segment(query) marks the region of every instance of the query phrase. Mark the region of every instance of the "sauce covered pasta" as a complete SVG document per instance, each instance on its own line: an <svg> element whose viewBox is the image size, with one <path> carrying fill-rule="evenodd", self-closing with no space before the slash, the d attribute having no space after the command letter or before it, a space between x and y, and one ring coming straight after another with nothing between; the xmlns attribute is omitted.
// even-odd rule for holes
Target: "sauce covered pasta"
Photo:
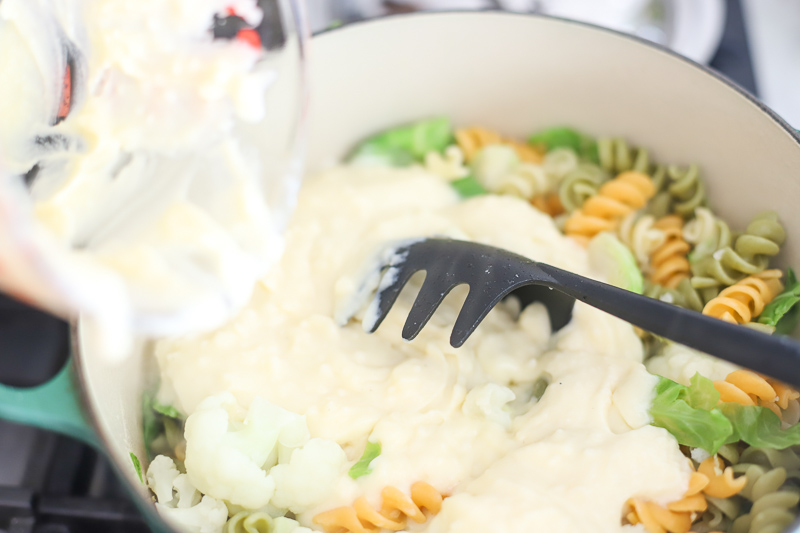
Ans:
<svg viewBox="0 0 800 533"><path fill-rule="evenodd" d="M759 511L745 472L730 457L756 448L791 450L800 440L791 429L800 394L780 383L648 335L596 309L577 303L570 324L554 334L542 304L521 305L513 296L496 307L461 349L449 346L450 330L467 291L455 289L415 340L406 343L399 335L422 278L413 278L378 331L370 336L362 330L363 308L352 314L376 256L389 242L435 235L487 243L584 275L642 290L643 268L650 286L665 283L661 295L698 277L691 253L699 245L693 215L682 212L688 200L680 195L666 225L648 213L657 192L671 186L656 181L647 151L630 148L620 139L599 141L564 128L534 136L526 147L542 157L523 159L515 146L524 142L482 133L466 158L461 149L481 128L454 131L439 118L380 135L358 147L351 162L310 178L302 189L282 260L262 281L247 308L225 326L208 334L160 341L154 348L161 380L152 404L155 412L147 478L164 516L175 515L186 530L202 531L326 531L332 533L403 530L436 533L506 532L745 531ZM769 319L762 327L785 329L789 315L768 304L786 294L779 276L765 266L751 278L737 277L731 289L697 292L698 300L716 310L716 293L727 306L746 306L749 320ZM571 172L594 165L590 187L552 216L537 208L542 191L555 196ZM523 172L544 176L535 186L492 192L497 176L521 176ZM633 226L639 220L649 221L645 232L660 231L645 253ZM594 232L574 229L579 217L598 217L605 225ZM506 149L499 175L481 152ZM766 435L747 425L750 414L777 426ZM788 500L776 522L795 515L797 502ZM672 256L679 256L680 268L658 276ZM620 274L607 268L616 261L632 267ZM778 472L775 492L789 479ZM621 222L626 224L621 241L615 236ZM740 292L759 302L741 301ZM687 176L673 172L677 184Z"/></svg>

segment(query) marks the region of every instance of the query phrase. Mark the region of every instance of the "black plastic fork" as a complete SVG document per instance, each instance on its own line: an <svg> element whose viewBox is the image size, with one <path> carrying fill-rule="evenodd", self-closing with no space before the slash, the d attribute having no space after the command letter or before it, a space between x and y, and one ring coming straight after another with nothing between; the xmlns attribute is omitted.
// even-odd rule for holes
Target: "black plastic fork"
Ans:
<svg viewBox="0 0 800 533"><path fill-rule="evenodd" d="M498 248L470 242L445 239L430 238L398 246L386 255L384 278L366 316L373 319L364 321L364 329L371 334L377 329L395 302L402 289L414 273L426 270L426 277L401 332L404 339L411 340L417 336L446 296L454 287L464 284L469 285L469 293L452 330L450 342L453 347L461 347L492 308L512 292L525 304L535 301L543 302L548 311L554 332L569 323L575 300L579 300L657 335L772 377L800 388L800 343L784 336L773 336L753 329L730 323L550 266Z"/></svg>

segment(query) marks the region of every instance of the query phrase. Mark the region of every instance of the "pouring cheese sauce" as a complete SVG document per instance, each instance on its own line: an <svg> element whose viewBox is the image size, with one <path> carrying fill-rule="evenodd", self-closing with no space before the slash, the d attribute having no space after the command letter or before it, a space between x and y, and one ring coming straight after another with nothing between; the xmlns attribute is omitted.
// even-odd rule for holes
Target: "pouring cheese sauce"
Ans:
<svg viewBox="0 0 800 533"><path fill-rule="evenodd" d="M263 165L240 126L265 124L265 94L276 78L276 72L262 61L265 55L254 29L263 17L254 0L164 1L93 0L89 1L5 0L0 5L0 72L6 73L0 91L0 167L6 175L4 193L33 212L36 224L19 244L38 253L38 264L47 266L37 282L52 289L40 304L65 314L81 312L111 328L109 338L131 328L152 335L207 328L220 324L247 301L255 281L281 255L281 221L276 219L262 196L266 178ZM235 15L247 28L240 39L215 39L211 30L216 20ZM22 174L31 182L28 199L20 184Z"/></svg>
<svg viewBox="0 0 800 533"><path fill-rule="evenodd" d="M433 532L542 531L555 532L641 530L641 526L621 525L620 510L633 495L666 504L686 492L691 468L668 431L648 425L655 380L642 366L642 344L630 325L578 302L570 325L552 335L546 311L539 303L522 309L511 300L492 311L462 349L449 347L449 333L465 293L456 289L413 342L402 341L400 332L415 293L407 288L379 330L367 336L359 323L363 313L342 327L335 317L364 278L360 267L387 241L438 234L495 245L585 275L592 275L585 249L560 233L550 218L516 197L489 195L462 201L447 182L417 167L405 169L340 167L313 178L303 187L283 258L261 284L249 306L234 320L214 333L161 342L155 347L163 381L158 399L188 414L186 466L188 477L201 491L251 509L269 504L292 510L302 526L314 527L313 518L319 512L349 504L362 495L378 509L382 487L392 485L407 493L411 484L422 479L446 495L440 514L415 529ZM268 476L278 485L274 498L247 502L205 482L216 474L200 466L201 442L214 440L199 418L214 411L207 398L226 396L232 421L236 410L261 409L264 402L305 416L310 436L340 446L344 453L324 482L313 471L305 472L309 485L324 489L300 505L283 487L275 465ZM381 454L370 463L371 473L353 480L346 470L359 459L367 440L381 443ZM243 486L245 478L226 470L230 486ZM539 400L535 388L544 380L548 387Z"/></svg>

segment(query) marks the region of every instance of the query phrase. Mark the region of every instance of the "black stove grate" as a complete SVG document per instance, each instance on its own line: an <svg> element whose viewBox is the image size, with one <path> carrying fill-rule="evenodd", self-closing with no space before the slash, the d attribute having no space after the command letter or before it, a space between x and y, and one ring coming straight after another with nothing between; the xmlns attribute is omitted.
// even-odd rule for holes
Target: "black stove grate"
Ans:
<svg viewBox="0 0 800 533"><path fill-rule="evenodd" d="M11 533L106 533L110 532L131 533L143 533L149 530L117 479L106 459L88 446L69 438L38 430L4 423L0 428L3 434L26 434L27 438L16 454L24 466L16 483L0 486L0 531ZM4 465L8 455L0 458L0 465Z"/></svg>

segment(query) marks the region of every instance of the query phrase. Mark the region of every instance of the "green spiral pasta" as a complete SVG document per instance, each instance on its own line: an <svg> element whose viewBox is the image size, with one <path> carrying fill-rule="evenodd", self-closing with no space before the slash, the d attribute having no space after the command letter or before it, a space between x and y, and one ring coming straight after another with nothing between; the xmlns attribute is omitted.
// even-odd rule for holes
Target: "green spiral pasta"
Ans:
<svg viewBox="0 0 800 533"><path fill-rule="evenodd" d="M746 500L752 503L750 510L733 521L730 529L731 533L781 533L795 518L797 505L800 501L800 494L796 488L785 485L787 478L787 471L784 467L769 468L754 464L741 463L734 466L734 471L744 473L747 479L747 484L741 493Z"/></svg>
<svg viewBox="0 0 800 533"><path fill-rule="evenodd" d="M670 182L667 189L673 200L672 208L672 212L685 217L692 215L697 207L703 206L707 202L705 186L699 174L699 167L695 164L691 164L686 169L682 169L676 165L670 165L667 171Z"/></svg>
<svg viewBox="0 0 800 533"><path fill-rule="evenodd" d="M800 500L800 489L786 481L800 477L800 459L795 451L791 449L780 450L754 447L748 447L743 450L735 444L726 444L719 449L718 455L731 465L736 474L744 474L747 482L743 490L737 495L727 498L706 497L708 508L691 529L698 533L705 533L713 531L726 531L732 533L780 533L794 520Z"/></svg>
<svg viewBox="0 0 800 533"><path fill-rule="evenodd" d="M690 263L695 263L721 249L730 246L733 240L731 231L727 223L705 207L698 207L695 211L695 217L684 226L683 235L685 240L693 245L693 249L688 256Z"/></svg>
<svg viewBox="0 0 800 533"><path fill-rule="evenodd" d="M291 533L297 530L299 525L295 520L284 517L273 518L268 513L261 511L242 511L231 517L226 523L222 531L224 533Z"/></svg>
<svg viewBox="0 0 800 533"><path fill-rule="evenodd" d="M605 137L597 139L598 155L601 168L612 175L616 175L622 172L632 170L650 175L650 160L648 150L641 148L635 149L630 147L624 139L620 138L611 138Z"/></svg>
<svg viewBox="0 0 800 533"><path fill-rule="evenodd" d="M741 511L743 499L739 496L735 496L728 498L719 498L706 496L708 507L697 522L692 527L692 531L696 533L707 533L715 531L729 531L731 525L735 519L741 515ZM722 458L730 465L736 465L740 460L740 453L738 445L734 444L725 444L718 449L717 455Z"/></svg>
<svg viewBox="0 0 800 533"><path fill-rule="evenodd" d="M778 254L780 247L785 242L785 231L775 212L769 211L756 216L747 227L744 233L735 239L733 246L727 246L696 262L692 267L693 276L692 285L698 289L710 287L729 286L749 275L756 274L765 270L768 265L770 258Z"/></svg>
<svg viewBox="0 0 800 533"><path fill-rule="evenodd" d="M586 200L596 194L601 184L609 179L609 174L597 165L590 163L581 163L576 167L565 175L561 181L559 188L559 197L567 213L570 213L581 207Z"/></svg>
<svg viewBox="0 0 800 533"><path fill-rule="evenodd" d="M716 531L729 531L732 523L741 513L741 499L737 497L727 498L716 498L706 496L708 507L698 522L692 525L692 531L698 533L706 533Z"/></svg>
<svg viewBox="0 0 800 533"><path fill-rule="evenodd" d="M800 458L794 450L790 449L785 449L781 450L769 448L764 448L749 446L741 454L738 462L755 464L769 468L784 467L789 473L800 473Z"/></svg>
<svg viewBox="0 0 800 533"><path fill-rule="evenodd" d="M685 279L680 282L676 288L672 289L651 282L646 279L643 294L646 296L696 311L701 312L706 302L705 296L696 290L692 285L689 279Z"/></svg>
<svg viewBox="0 0 800 533"><path fill-rule="evenodd" d="M262 512L252 512L244 511L236 514L227 521L223 529L223 533L272 533L274 528L274 520L269 514Z"/></svg>

